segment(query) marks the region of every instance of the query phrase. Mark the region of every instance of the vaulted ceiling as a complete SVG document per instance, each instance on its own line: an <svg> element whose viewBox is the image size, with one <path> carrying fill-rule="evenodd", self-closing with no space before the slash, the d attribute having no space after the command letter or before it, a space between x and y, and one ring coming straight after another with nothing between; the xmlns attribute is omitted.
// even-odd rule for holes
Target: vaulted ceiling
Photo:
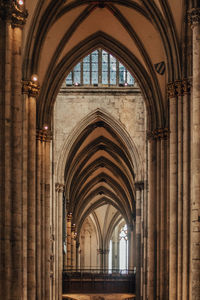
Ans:
<svg viewBox="0 0 200 300"><path fill-rule="evenodd" d="M85 128L79 136L72 147L67 159L65 171L65 194L67 201L67 210L72 213L72 222L76 225L79 232L85 219L92 213L100 207L104 205L111 205L114 209L115 214L113 223L120 217L125 219L127 224L132 227L135 214L135 197L134 178L135 178L133 162L126 146L116 131L106 122L98 118Z"/></svg>
<svg viewBox="0 0 200 300"><path fill-rule="evenodd" d="M41 87L40 97L38 101L38 126L40 127L45 123L50 123L53 106L57 94L65 76L80 59L97 47L101 47L115 55L130 71L139 83L146 101L148 113L149 128L165 126L167 116L166 83L187 76L184 70L183 58L188 54L180 51L182 43L186 41L184 37L186 25L183 21L187 10L193 5L192 1L176 0L151 0L99 0L95 1L87 0L47 0L41 1L27 0L26 4L29 14L24 34L24 62L23 75L26 80L34 73L38 74ZM155 66L160 63L164 64L165 72L163 73Z"/></svg>

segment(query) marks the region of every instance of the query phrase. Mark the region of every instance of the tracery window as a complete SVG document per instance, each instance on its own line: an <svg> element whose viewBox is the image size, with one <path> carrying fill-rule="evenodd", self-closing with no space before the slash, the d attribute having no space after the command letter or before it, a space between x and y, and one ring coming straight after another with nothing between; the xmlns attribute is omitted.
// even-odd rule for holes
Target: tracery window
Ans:
<svg viewBox="0 0 200 300"><path fill-rule="evenodd" d="M121 229L119 235L119 262L120 270L122 271L126 271L128 268L128 236L127 225L125 224Z"/></svg>
<svg viewBox="0 0 200 300"><path fill-rule="evenodd" d="M90 54L88 56L84 57L82 61L75 66L73 70L69 73L66 79L66 85L69 86L73 85L77 86L81 85L104 86L133 86L135 82L134 78L126 68L113 56L104 50L99 49L94 51Z"/></svg>

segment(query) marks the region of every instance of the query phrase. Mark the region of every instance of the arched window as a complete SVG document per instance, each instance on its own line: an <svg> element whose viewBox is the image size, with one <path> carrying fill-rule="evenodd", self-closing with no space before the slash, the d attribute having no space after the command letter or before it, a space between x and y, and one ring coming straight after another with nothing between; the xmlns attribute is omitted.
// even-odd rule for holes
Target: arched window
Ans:
<svg viewBox="0 0 200 300"><path fill-rule="evenodd" d="M125 224L121 229L119 235L119 267L121 271L125 272L128 268L128 240L127 229L127 225Z"/></svg>
<svg viewBox="0 0 200 300"><path fill-rule="evenodd" d="M84 57L82 61L76 65L72 71L69 74L66 79L66 85L69 86L75 85L76 86L86 85L93 86L133 86L135 82L134 78L126 68L113 56L104 50L99 49L94 51L90 54L88 56Z"/></svg>

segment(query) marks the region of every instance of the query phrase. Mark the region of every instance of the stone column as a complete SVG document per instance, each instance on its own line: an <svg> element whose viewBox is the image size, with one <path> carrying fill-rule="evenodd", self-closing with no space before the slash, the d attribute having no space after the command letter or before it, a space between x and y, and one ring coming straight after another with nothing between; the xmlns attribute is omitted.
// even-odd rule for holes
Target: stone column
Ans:
<svg viewBox="0 0 200 300"><path fill-rule="evenodd" d="M147 228L148 232L147 251L147 294L148 300L156 300L156 183L156 141L151 132L148 137L149 137L148 146L148 209L148 223Z"/></svg>
<svg viewBox="0 0 200 300"><path fill-rule="evenodd" d="M99 256L100 265L100 269L103 270L103 249L97 249L97 253Z"/></svg>
<svg viewBox="0 0 200 300"><path fill-rule="evenodd" d="M160 138L160 215L160 227L159 232L160 246L159 250L160 260L160 271L159 275L160 279L160 288L159 295L162 300L168 299L168 274L167 259L168 253L167 246L168 232L167 228L168 224L167 205L167 201L168 197L167 196L168 185L167 158L168 134L168 130L168 128L160 129L159 140Z"/></svg>
<svg viewBox="0 0 200 300"><path fill-rule="evenodd" d="M27 147L28 145L27 158L27 195L28 199L27 204L27 262L27 296L31 299L35 299L36 295L36 97L38 96L39 90L37 83L30 81L23 81L23 93L28 95L27 102L28 100L27 120L28 118L28 140Z"/></svg>
<svg viewBox="0 0 200 300"><path fill-rule="evenodd" d="M75 269L76 263L76 231L75 224L72 224L71 231L71 265L73 269Z"/></svg>
<svg viewBox="0 0 200 300"><path fill-rule="evenodd" d="M67 268L70 269L71 269L72 265L71 267L71 225L72 215L70 212L67 217Z"/></svg>
<svg viewBox="0 0 200 300"><path fill-rule="evenodd" d="M79 269L80 269L80 259L79 250L80 244L76 239L76 270Z"/></svg>
<svg viewBox="0 0 200 300"><path fill-rule="evenodd" d="M190 113L191 109L190 104L190 83L186 78L183 82L183 274L182 291L182 295L183 299L189 299L189 269L190 263L189 258L190 248L189 243L190 245L190 234L189 230L190 226L190 139L191 141L190 134Z"/></svg>
<svg viewBox="0 0 200 300"><path fill-rule="evenodd" d="M142 241L141 234L141 225L142 227L141 220L141 206L142 198L141 200L142 194L142 190L144 187L144 183L142 182L137 182L135 183L136 193L136 225L135 223L136 229L136 246L135 244L136 250L136 296L138 300L141 299L141 261L142 257L141 252L142 251L141 246L141 239Z"/></svg>
<svg viewBox="0 0 200 300"><path fill-rule="evenodd" d="M177 203L178 209L177 207L178 219L178 235L177 256L178 260L177 265L177 299L182 300L182 270L183 266L182 264L183 234L183 104L182 95L183 97L182 90L182 81L180 80L175 82L177 95L177 100L178 116L177 120L178 140L178 193L178 199Z"/></svg>
<svg viewBox="0 0 200 300"><path fill-rule="evenodd" d="M176 90L174 82L168 85L169 108L170 124L170 158L169 156L170 163L170 167L169 182L170 192L169 196L170 200L170 204L169 235L169 241L170 245L169 246L169 294L170 300L174 300L177 299L177 285L178 287L177 279L178 265L177 267L178 259L177 254L178 232L178 200L177 202L178 196L178 127L177 129L178 123L177 116L178 112Z"/></svg>
<svg viewBox="0 0 200 300"><path fill-rule="evenodd" d="M47 134L45 138L45 299L50 299L50 244L50 236L51 238L50 231L50 147L51 135Z"/></svg>
<svg viewBox="0 0 200 300"><path fill-rule="evenodd" d="M24 294L24 289L22 285L22 275L24 278L23 264L27 262L23 259L23 247L25 242L22 228L23 216L23 208L25 193L23 193L23 174L22 170L23 156L23 140L22 136L23 118L23 98L21 92L21 78L22 80L21 65L22 29L26 21L27 13L24 6L20 6L18 2L10 1L0 1L0 71L1 79L0 88L1 92L0 99L0 167L1 176L0 181L1 188L0 201L0 213L1 225L0 240L1 273L0 280L0 298L5 299L21 299Z"/></svg>
<svg viewBox="0 0 200 300"><path fill-rule="evenodd" d="M191 152L192 172L191 177L192 183L191 198L191 218L190 222L191 230L191 251L190 258L191 262L190 271L190 299L199 299L200 291L200 7L191 10L188 15L189 21L191 25L193 33L193 85L192 108L192 120L191 124L192 142Z"/></svg>
<svg viewBox="0 0 200 300"><path fill-rule="evenodd" d="M42 154L42 150L40 138L40 135L37 134L36 137L36 284L37 288L36 291L36 295L39 300L41 299L41 281L42 277L41 273L42 253L42 246L41 248L42 240L42 236L41 227L42 223L41 216L42 211L41 204L41 172Z"/></svg>
<svg viewBox="0 0 200 300"><path fill-rule="evenodd" d="M38 299L49 299L50 295L50 263L52 266L54 257L52 255L50 249L52 242L50 231L50 146L51 134L48 129L37 129L37 157L36 168L37 166L36 175L36 225L35 227L37 244L36 249L37 256L36 257L36 275L37 287L36 294Z"/></svg>
<svg viewBox="0 0 200 300"><path fill-rule="evenodd" d="M57 300L61 299L62 293L62 280L63 260L63 210L63 199L64 185L59 183L56 183L55 187L56 193L56 200L57 198L56 204L57 208L56 223L57 223L56 234L55 238L56 246L55 250L56 252L56 259L55 264L56 262L55 269L56 274L55 277L55 295Z"/></svg>

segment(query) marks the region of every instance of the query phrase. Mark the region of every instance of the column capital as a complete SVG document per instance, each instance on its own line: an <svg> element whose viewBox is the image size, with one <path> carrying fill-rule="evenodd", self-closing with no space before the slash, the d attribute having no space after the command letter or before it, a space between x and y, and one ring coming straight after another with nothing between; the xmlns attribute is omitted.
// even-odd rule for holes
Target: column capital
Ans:
<svg viewBox="0 0 200 300"><path fill-rule="evenodd" d="M172 98L176 97L176 87L174 82L171 82L167 84L167 94L168 98Z"/></svg>
<svg viewBox="0 0 200 300"><path fill-rule="evenodd" d="M0 0L0 18L10 23L11 23L12 27L21 27L24 25L25 25L28 14L27 10L26 10L23 2L20 6L20 2L16 0Z"/></svg>
<svg viewBox="0 0 200 300"><path fill-rule="evenodd" d="M139 182L135 182L135 187L137 191L140 191L144 189L144 182L142 181L137 181Z"/></svg>
<svg viewBox="0 0 200 300"><path fill-rule="evenodd" d="M192 87L191 81L192 80L190 80L186 78L182 80L182 91L183 95L190 94L191 90L191 85Z"/></svg>
<svg viewBox="0 0 200 300"><path fill-rule="evenodd" d="M158 128L151 131L148 131L147 134L147 139L151 141L151 140L162 139L167 140L169 135L169 129L167 128Z"/></svg>
<svg viewBox="0 0 200 300"><path fill-rule="evenodd" d="M42 129L37 129L36 135L36 139L41 141L44 142L48 142L52 140L52 132L48 130Z"/></svg>
<svg viewBox="0 0 200 300"><path fill-rule="evenodd" d="M97 249L97 254L103 254L103 249Z"/></svg>
<svg viewBox="0 0 200 300"><path fill-rule="evenodd" d="M169 83L168 82L167 88L167 92L168 98L174 98L178 96L182 96L186 94L190 94L191 87L191 83L189 79L185 78L181 80L177 80L173 82Z"/></svg>
<svg viewBox="0 0 200 300"><path fill-rule="evenodd" d="M200 25L200 8L198 7L199 8L194 8L188 11L187 16L187 21L188 23L191 27L192 28L195 26Z"/></svg>
<svg viewBox="0 0 200 300"><path fill-rule="evenodd" d="M55 190L58 192L63 192L64 190L64 186L65 188L64 184L56 183L55 186Z"/></svg>
<svg viewBox="0 0 200 300"><path fill-rule="evenodd" d="M22 92L23 94L27 94L28 96L37 98L39 94L40 90L40 88L38 84L30 80L22 80Z"/></svg>

